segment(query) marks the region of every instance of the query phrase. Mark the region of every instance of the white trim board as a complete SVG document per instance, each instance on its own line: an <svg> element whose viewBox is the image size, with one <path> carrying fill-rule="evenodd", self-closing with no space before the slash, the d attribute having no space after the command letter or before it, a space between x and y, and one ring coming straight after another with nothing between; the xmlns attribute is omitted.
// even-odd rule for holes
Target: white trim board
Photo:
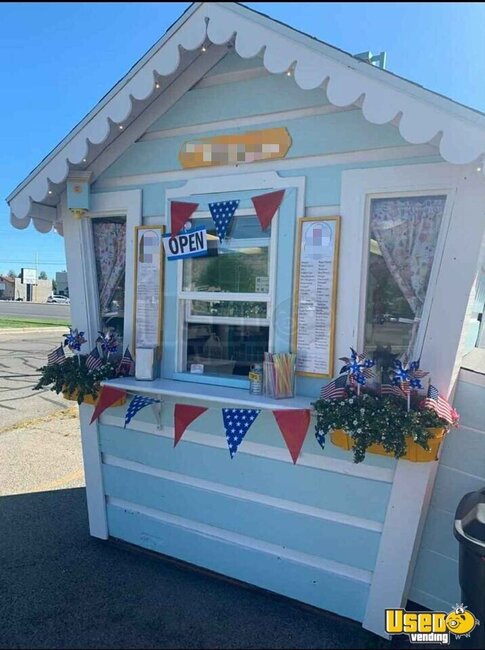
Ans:
<svg viewBox="0 0 485 650"><path fill-rule="evenodd" d="M237 127L238 128L252 126L256 126L279 121L298 119L309 116L320 115L353 111L360 111L355 107L349 107L341 108L328 104L323 104L325 105L255 115L244 117L230 118L222 120L202 123L155 131L150 131L144 134L137 142L143 142L193 134L197 134Z"/></svg>
<svg viewBox="0 0 485 650"><path fill-rule="evenodd" d="M320 454L302 452L298 459L297 465L369 480L392 484L395 469L365 464L356 464L351 461L344 460ZM287 449L245 440L238 450L238 454L246 454L292 464L292 459ZM184 434L183 439L186 442L227 450L227 442L224 436L209 434L192 429L188 429ZM159 430L156 424L140 421L139 420L126 428L174 440L174 428L165 426ZM120 428L124 428L124 418L110 415L103 414L100 419L101 425L114 426Z"/></svg>

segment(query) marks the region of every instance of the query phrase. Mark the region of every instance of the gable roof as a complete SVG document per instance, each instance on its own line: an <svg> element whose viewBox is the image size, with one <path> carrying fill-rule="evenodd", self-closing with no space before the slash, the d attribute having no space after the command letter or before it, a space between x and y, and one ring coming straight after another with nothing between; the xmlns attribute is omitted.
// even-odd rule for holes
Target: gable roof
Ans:
<svg viewBox="0 0 485 650"><path fill-rule="evenodd" d="M199 59L213 60L213 66L227 51L227 46L233 44L235 51L243 58L253 57L263 52L262 64L271 73L283 73L292 68L296 83L304 90L324 87L330 104L340 107L359 104L366 119L375 124L395 123L403 139L413 144L434 142L445 161L461 164L474 162L485 154L485 115L367 63L351 55L237 3L208 2L192 4L165 34L7 198L11 211L11 223L18 228L27 228L32 218L36 229L46 233L57 219L57 206L69 171L95 169L94 178L102 172L101 155L117 145L118 156L135 140L128 136L139 116L146 113L157 98L169 93L175 81L191 66L203 76L203 65L196 66ZM207 52L202 55L201 48L205 43Z"/></svg>

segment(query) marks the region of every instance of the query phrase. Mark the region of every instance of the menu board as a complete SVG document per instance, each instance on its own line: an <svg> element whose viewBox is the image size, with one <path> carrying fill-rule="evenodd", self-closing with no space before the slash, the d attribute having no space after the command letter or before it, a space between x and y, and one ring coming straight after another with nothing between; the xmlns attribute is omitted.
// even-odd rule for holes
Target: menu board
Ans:
<svg viewBox="0 0 485 650"><path fill-rule="evenodd" d="M303 218L299 220L298 227L294 297L293 351L296 352L296 370L299 375L315 377L333 377L333 369L336 299L338 264L340 217L323 217L321 218Z"/></svg>
<svg viewBox="0 0 485 650"><path fill-rule="evenodd" d="M136 246L135 263L135 322L134 326L135 338L135 347L159 347L161 337L162 299L163 248L162 243L163 227L139 226L136 230L135 242Z"/></svg>

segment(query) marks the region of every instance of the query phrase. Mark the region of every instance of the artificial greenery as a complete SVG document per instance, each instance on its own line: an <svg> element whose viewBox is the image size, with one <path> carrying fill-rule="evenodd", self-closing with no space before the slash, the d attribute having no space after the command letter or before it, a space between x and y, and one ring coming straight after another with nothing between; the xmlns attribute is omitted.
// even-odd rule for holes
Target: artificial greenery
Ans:
<svg viewBox="0 0 485 650"><path fill-rule="evenodd" d="M100 369L91 372L86 366L86 355L74 355L70 356L66 356L64 363L48 365L42 367L38 370L42 375L33 390L39 390L48 386L58 394L64 392L71 394L76 394L78 403L81 404L88 395L95 399L97 398L100 390L100 382L104 380L116 378L118 376L117 371L118 363L114 364L106 361Z"/></svg>
<svg viewBox="0 0 485 650"><path fill-rule="evenodd" d="M355 463L363 462L368 447L374 444L381 444L386 451L391 453L398 459L407 452L407 439L412 439L425 450L429 451L428 440L434 436L428 429L435 427L448 429L450 425L433 411L429 409L420 410L416 402L408 412L406 401L398 397L390 396L383 397L369 392L363 393L359 396L349 391L344 399L336 400L319 400L313 404L316 412L316 438L323 447L325 437L331 430L342 429L352 438L352 446Z"/></svg>

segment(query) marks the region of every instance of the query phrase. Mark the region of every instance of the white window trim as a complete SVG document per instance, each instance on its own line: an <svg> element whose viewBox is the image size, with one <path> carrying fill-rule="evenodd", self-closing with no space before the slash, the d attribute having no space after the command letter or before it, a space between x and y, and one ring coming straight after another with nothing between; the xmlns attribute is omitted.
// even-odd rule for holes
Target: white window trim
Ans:
<svg viewBox="0 0 485 650"><path fill-rule="evenodd" d="M370 201L374 198L433 195L446 195L446 202L435 253L434 261L415 345L413 358L421 356L446 238L457 188L457 171L451 165L443 164L419 165L359 170L349 170L342 173L341 200L342 229L340 282L337 305L339 326L337 331L336 356L346 356L351 345L359 350L363 350L365 330L365 315L370 229Z"/></svg>
<svg viewBox="0 0 485 650"><path fill-rule="evenodd" d="M295 188L297 192L295 226L299 215L304 216L305 177L281 178L276 172L258 173L245 173L241 170L241 175L237 174L215 177L202 177L189 180L183 187L168 189L165 196L165 221L169 229L170 202L174 200L181 200L192 195L205 195L231 193L250 190L255 192ZM279 216L279 209L273 221L270 245L270 294L223 294L231 300L252 301L257 302L256 296L264 301L268 295L268 311L270 323L269 351L273 350L274 340L274 322L277 273L278 266L277 235ZM194 376L184 372L178 372L177 369L183 367L183 347L180 335L178 335L175 347L175 373L178 379L194 380ZM177 332L180 332L183 323L182 302L179 297L182 292L182 261L178 261L177 276ZM212 294L215 300L221 300L221 293L205 294L204 299L209 299ZM233 378L232 376L227 379L228 383L245 382L244 378ZM218 383L222 384L226 378L221 377L207 377L207 383L216 378ZM238 214L254 214L253 209L241 209ZM200 211L197 216L211 217L210 212ZM247 323L255 325L253 319L242 319ZM190 298L189 292L184 292L183 298ZM200 298L200 294L196 293L196 298ZM198 381L203 380L197 375Z"/></svg>
<svg viewBox="0 0 485 650"><path fill-rule="evenodd" d="M126 245L125 280L124 328L123 349L129 346L134 352L133 343L134 301L135 293L134 282L135 248L134 237L135 227L142 224L142 194L140 190L129 190L127 191L100 193L91 195L91 208L82 219L87 227L83 228L83 237L82 246L85 255L90 257L87 266L91 271L91 277L87 279L92 288L92 302L98 316L97 321L99 328L101 321L101 317L99 305L99 293L96 272L96 266L92 228L90 223L92 219L112 217L126 217Z"/></svg>

